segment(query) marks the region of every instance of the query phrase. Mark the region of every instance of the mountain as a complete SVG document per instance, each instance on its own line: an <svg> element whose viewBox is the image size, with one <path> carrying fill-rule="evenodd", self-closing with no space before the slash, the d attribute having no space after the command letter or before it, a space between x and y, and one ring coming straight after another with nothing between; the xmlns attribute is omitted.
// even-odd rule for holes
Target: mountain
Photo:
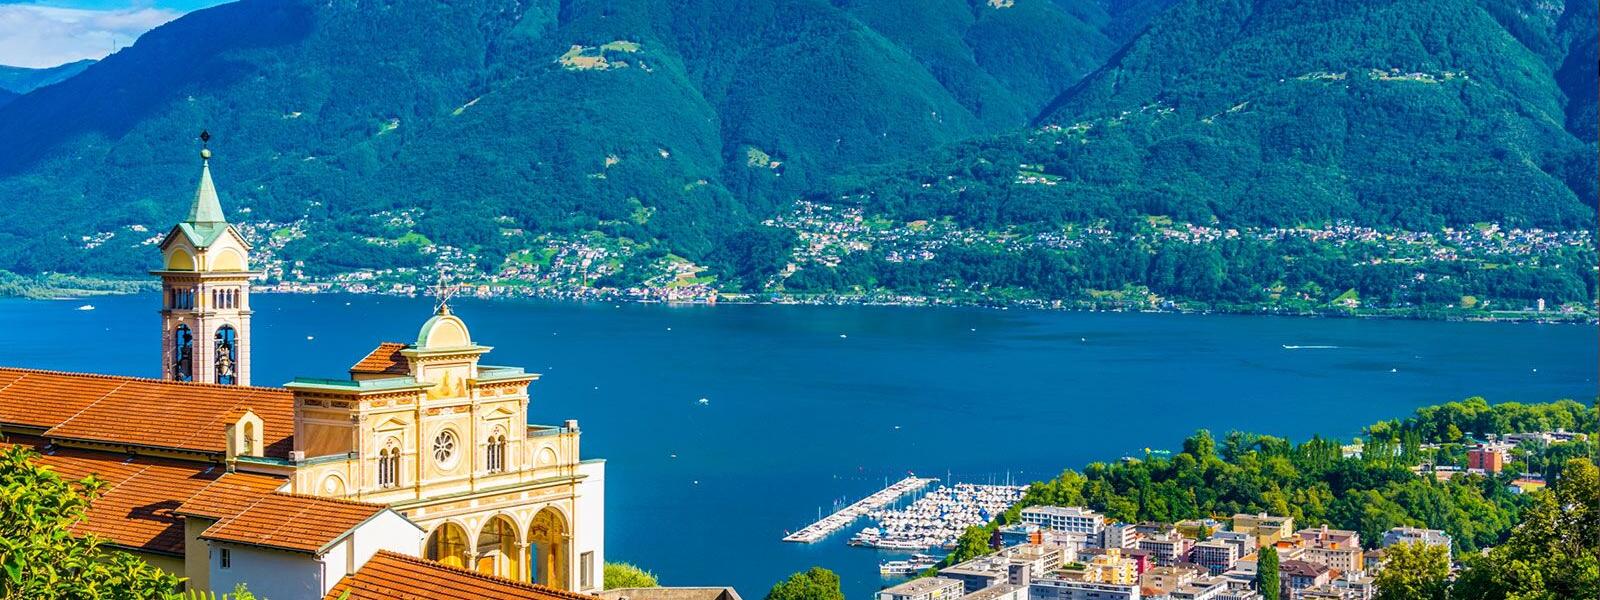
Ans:
<svg viewBox="0 0 1600 600"><path fill-rule="evenodd" d="M1335 218L1422 228L1487 221L1558 228L1592 227L1596 202L1595 141L1595 7L1593 2L1551 3L1533 0L1262 0L1190 1L1175 5L1103 67L1062 94L1041 115L1038 124L1101 126L1107 153L1131 153L1142 167L1118 179L1153 194L1162 211L1210 215L1230 223L1279 224ZM1066 175L1086 164L1067 160L1054 166Z"/></svg>
<svg viewBox="0 0 1600 600"><path fill-rule="evenodd" d="M20 96L21 95L4 89L0 89L0 107Z"/></svg>
<svg viewBox="0 0 1600 600"><path fill-rule="evenodd" d="M1051 99L1105 60L1131 34L1166 0L753 0L734 6L712 0L482 0L478 2L245 0L192 13L149 32L132 45L58 85L41 88L0 107L0 138L12 143L0 165L0 269L138 273L148 261L128 227L159 227L179 217L196 173L192 136L204 127L215 135L213 166L232 212L247 220L285 224L305 219L315 234L284 249L286 255L327 271L400 261L385 242L413 235L477 252L485 268L527 243L522 234L601 234L700 260L713 255L780 203L850 165L895 160L968 137L1022 126Z"/></svg>
<svg viewBox="0 0 1600 600"><path fill-rule="evenodd" d="M1558 305L1592 307L1596 297L1595 249L1596 187L1596 5L1590 0L1183 0L1164 10L1102 66L1051 101L1029 128L950 144L904 161L850 169L776 221L803 241L793 260L768 286L791 292L976 298L980 301L1075 302L1082 306L1144 309L1170 302L1191 308L1302 311L1355 306L1406 311Z"/></svg>
<svg viewBox="0 0 1600 600"><path fill-rule="evenodd" d="M0 65L0 90L9 91L16 95L24 94L35 89L63 81L81 72L97 61L86 59L47 68L34 68Z"/></svg>

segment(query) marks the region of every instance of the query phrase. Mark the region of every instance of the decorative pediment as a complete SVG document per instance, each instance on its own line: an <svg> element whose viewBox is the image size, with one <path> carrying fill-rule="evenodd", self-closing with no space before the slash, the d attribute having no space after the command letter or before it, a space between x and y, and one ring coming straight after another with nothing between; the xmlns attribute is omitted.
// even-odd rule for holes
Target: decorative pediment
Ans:
<svg viewBox="0 0 1600 600"><path fill-rule="evenodd" d="M391 416L386 418L373 427L373 431L385 432L405 429L411 426L410 421L398 416Z"/></svg>
<svg viewBox="0 0 1600 600"><path fill-rule="evenodd" d="M497 405L484 414L484 419L487 420L510 418L516 415L515 411L505 405Z"/></svg>

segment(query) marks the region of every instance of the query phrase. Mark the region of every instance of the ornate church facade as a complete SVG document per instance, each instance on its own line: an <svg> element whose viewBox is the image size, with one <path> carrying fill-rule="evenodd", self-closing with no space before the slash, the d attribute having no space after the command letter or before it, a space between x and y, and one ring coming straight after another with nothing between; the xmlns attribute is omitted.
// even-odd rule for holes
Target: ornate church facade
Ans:
<svg viewBox="0 0 1600 600"><path fill-rule="evenodd" d="M603 588L605 461L581 457L579 424L530 425L530 387L540 376L518 368L483 363L491 348L477 342L464 321L442 301L411 342L381 342L337 379L297 378L281 387L251 387L250 245L225 218L211 176L208 151L203 151L200 181L187 217L161 240L161 360L161 379L0 368L0 446L32 445L42 462L68 475L95 473L109 484L77 532L95 534L189 580L191 589L229 591L233 583L284 587L276 597L302 597L302 588L320 597L382 552L425 559L421 564L489 575L551 591L593 593Z"/></svg>

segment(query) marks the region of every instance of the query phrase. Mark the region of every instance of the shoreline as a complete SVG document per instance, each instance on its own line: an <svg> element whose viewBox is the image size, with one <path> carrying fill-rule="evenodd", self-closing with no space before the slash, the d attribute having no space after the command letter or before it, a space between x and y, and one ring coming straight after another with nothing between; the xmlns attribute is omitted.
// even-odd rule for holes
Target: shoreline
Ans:
<svg viewBox="0 0 1600 600"><path fill-rule="evenodd" d="M1515 311L1482 311L1466 312L1444 308L1298 308L1266 306L1193 306L1169 302L1162 306L1134 306L1126 303L1073 301L1001 300L990 298L950 298L880 295L843 295L731 294L689 299L660 298L625 291L597 292L589 290L522 294L467 294L463 296L488 301L626 302L640 304L704 305L891 306L913 308L983 308L1001 310L1015 309L1060 312L1093 312L1256 316L1501 323L1573 324L1586 325L1600 324L1600 316L1579 313ZM0 297L53 301L80 300L97 296L128 295L155 290L154 285L134 280L104 279L77 277L74 282L87 284L82 287L31 286L17 290L0 290ZM358 291L336 288L331 283L308 283L297 289L284 289L279 285L251 287L253 293L306 295L335 294L396 297L419 297L417 292Z"/></svg>

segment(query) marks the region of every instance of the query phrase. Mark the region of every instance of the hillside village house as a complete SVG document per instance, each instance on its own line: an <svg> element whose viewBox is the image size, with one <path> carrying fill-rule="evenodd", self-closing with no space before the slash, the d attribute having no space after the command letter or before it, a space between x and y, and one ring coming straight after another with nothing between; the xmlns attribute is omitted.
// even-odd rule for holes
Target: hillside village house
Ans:
<svg viewBox="0 0 1600 600"><path fill-rule="evenodd" d="M74 480L94 473L108 484L74 533L95 535L187 580L190 589L229 592L237 582L273 600L328 597L371 598L590 598L602 588L605 462L581 457L578 424L528 425L529 386L540 377L523 369L480 363L491 348L477 344L465 323L442 303L411 341L380 344L339 379L296 379L282 387L251 387L250 246L225 219L209 170L209 151L202 151L202 171L190 213L161 241L162 329L160 380L0 367L0 445L33 447L41 463Z"/></svg>

